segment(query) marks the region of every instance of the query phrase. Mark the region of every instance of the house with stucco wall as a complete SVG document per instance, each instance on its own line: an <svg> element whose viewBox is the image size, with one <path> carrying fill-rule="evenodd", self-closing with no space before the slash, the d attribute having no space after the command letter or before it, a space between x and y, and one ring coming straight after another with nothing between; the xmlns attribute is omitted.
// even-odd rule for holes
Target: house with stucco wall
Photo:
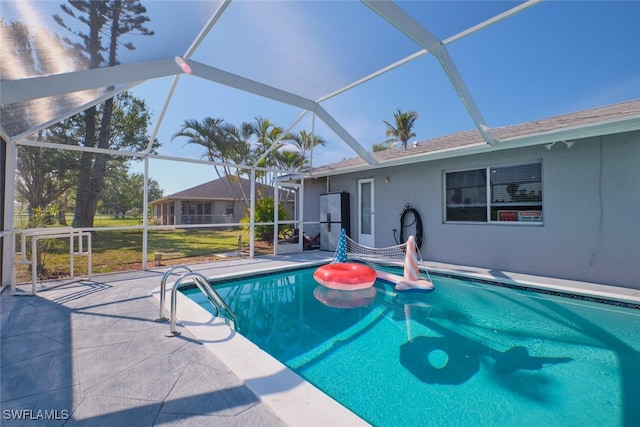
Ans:
<svg viewBox="0 0 640 427"><path fill-rule="evenodd" d="M362 244L377 247L396 245L401 227L414 227L407 231L415 232L415 224L400 224L401 214L409 203L419 215L422 228L421 256L426 261L491 268L497 278L504 271L615 285L640 289L640 153L640 100L623 103L492 130L498 142L492 146L486 143L478 131L466 131L419 142L373 154L378 163L370 166L361 158L353 158L316 168L304 181L304 231L311 235L319 231L319 195L330 192L346 192L350 194L351 237Z"/></svg>
<svg viewBox="0 0 640 427"><path fill-rule="evenodd" d="M163 225L202 224L238 224L240 220L248 215L249 203L251 195L251 181L245 178L233 176L228 176L207 182L158 199L149 203L152 210L152 218ZM264 197L273 197L273 190L271 186L256 182L257 199ZM287 210L291 212L293 201L287 201L287 194L280 193L279 198Z"/></svg>

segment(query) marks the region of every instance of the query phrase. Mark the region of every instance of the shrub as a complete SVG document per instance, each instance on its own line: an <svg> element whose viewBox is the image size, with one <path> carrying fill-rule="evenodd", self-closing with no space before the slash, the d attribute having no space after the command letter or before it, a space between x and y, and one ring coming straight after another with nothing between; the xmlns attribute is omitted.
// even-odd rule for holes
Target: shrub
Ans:
<svg viewBox="0 0 640 427"><path fill-rule="evenodd" d="M255 209L255 223L268 222L273 222L274 218L274 201L272 197L267 197L256 200ZM257 240L272 242L273 241L274 225L256 225L255 230L255 236ZM288 220L288 215L283 205L279 203L278 212L278 216L280 220ZM246 223L250 222L249 215L243 218L241 222ZM290 227L286 225L281 225L279 232L286 228Z"/></svg>

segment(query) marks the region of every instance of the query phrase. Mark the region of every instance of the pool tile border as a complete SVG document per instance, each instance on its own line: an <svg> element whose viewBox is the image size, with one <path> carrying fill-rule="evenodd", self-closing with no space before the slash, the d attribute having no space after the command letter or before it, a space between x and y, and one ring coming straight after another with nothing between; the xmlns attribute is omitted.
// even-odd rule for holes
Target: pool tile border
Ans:
<svg viewBox="0 0 640 427"><path fill-rule="evenodd" d="M483 284L491 286L500 287L529 292L534 293L590 302L632 309L636 310L640 310L640 302L626 301L622 301L619 296L612 296L609 298L596 296L587 294L585 290L584 293L577 293L582 290L576 289L572 292L546 288L517 282L512 280L508 281L501 281L497 279L487 279L476 277L470 275L445 272L429 269L429 275L464 280Z"/></svg>
<svg viewBox="0 0 640 427"><path fill-rule="evenodd" d="M429 275L457 279L466 280L491 286L507 288L534 293L584 301L632 309L636 310L640 310L640 297L635 301L623 301L623 297L619 295L611 295L606 297L593 295L588 289L573 288L567 291L556 289L558 286L551 285L544 287L539 284L528 284L524 282L519 282L513 279L503 280L496 278L491 279L479 277L473 273L460 273L452 271L443 271L436 268L428 267ZM326 262L309 262L302 265L299 264L294 267L289 266L279 267L271 269L262 269L235 275L231 274L210 279L214 286L223 284L238 280L248 279L253 277L280 272L300 270L313 267L324 264ZM422 266L420 270L425 270Z"/></svg>

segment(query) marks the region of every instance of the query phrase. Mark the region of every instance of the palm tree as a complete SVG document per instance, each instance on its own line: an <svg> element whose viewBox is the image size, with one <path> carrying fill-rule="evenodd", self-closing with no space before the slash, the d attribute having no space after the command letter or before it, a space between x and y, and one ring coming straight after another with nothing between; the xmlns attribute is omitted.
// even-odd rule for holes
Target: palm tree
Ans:
<svg viewBox="0 0 640 427"><path fill-rule="evenodd" d="M318 135L302 130L297 134L292 136L290 140L298 149L301 154L305 159L307 157L307 153L309 152L318 145L323 146L326 144L326 140L322 137Z"/></svg>
<svg viewBox="0 0 640 427"><path fill-rule="evenodd" d="M207 117L200 121L191 119L185 120L181 127L180 131L173 135L173 139L181 136L187 138L187 144L195 144L204 147L206 151L204 155L209 161L218 161L226 163L232 160L234 155L234 146L233 142L226 132L224 120L220 118L215 118ZM224 175L229 175L230 171L228 166L223 166L223 174L220 173L217 166L215 166L216 172L220 178Z"/></svg>
<svg viewBox="0 0 640 427"><path fill-rule="evenodd" d="M274 159L280 169L290 171L299 170L309 166L310 162L308 155L314 147L319 145L324 146L327 142L321 136L302 130L296 134L286 134L281 140L291 144L295 147L295 151L286 148L275 153Z"/></svg>
<svg viewBox="0 0 640 427"><path fill-rule="evenodd" d="M223 129L226 134L229 141L233 147L233 152L229 154L232 162L239 165L242 164L249 164L253 157L251 146L251 137L255 134L254 129L251 123L243 122L240 127L228 123L223 125ZM238 169L238 175L242 174Z"/></svg>
<svg viewBox="0 0 640 427"><path fill-rule="evenodd" d="M274 156L276 162L276 165L279 169L292 172L297 171L301 169L308 163L307 159L303 156L301 152L295 151L285 150L277 151Z"/></svg>
<svg viewBox="0 0 640 427"><path fill-rule="evenodd" d="M240 127L227 123L223 127L228 139L234 148L233 153L231 153L231 160L235 165L248 164L256 157L251 147L251 139L255 132L251 123L243 122ZM239 187L246 207L249 205L249 197L245 193L244 188L241 184ZM244 174L249 175L247 169L237 168L236 172L237 178ZM228 174L228 179L231 185L231 178Z"/></svg>
<svg viewBox="0 0 640 427"><path fill-rule="evenodd" d="M257 139L257 146L255 151L258 157L259 157L272 147L271 146L280 139L284 131L284 129L274 124L268 119L260 117L255 117L255 123L252 124L254 133ZM262 161L258 166L273 166L275 162L267 160L268 158Z"/></svg>
<svg viewBox="0 0 640 427"><path fill-rule="evenodd" d="M406 150L408 140L417 135L411 131L418 117L418 113L414 111L403 112L398 108L394 115L395 126L386 121L383 121L387 127L386 136L391 138L384 142L401 142L404 149Z"/></svg>
<svg viewBox="0 0 640 427"><path fill-rule="evenodd" d="M252 152L250 144L250 139L254 133L254 129L251 124L245 123L239 128L219 118L206 117L201 122L197 120L185 120L179 132L174 135L174 139L181 136L187 138L187 144L197 144L207 149L204 155L209 161L223 163L223 165L213 165L219 178L225 178L230 186L239 187L246 205L248 205L248 198L239 182L238 178L241 174L241 169L232 166L246 164L252 158Z"/></svg>

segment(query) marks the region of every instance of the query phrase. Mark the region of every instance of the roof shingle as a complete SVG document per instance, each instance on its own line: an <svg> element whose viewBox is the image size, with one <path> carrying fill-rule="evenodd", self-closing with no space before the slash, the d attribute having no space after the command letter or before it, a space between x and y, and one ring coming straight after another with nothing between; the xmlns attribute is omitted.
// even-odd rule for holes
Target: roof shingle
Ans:
<svg viewBox="0 0 640 427"><path fill-rule="evenodd" d="M640 99L607 106L561 115L521 124L491 129L498 142L531 135L556 132L566 129L584 127L601 123L640 117ZM475 145L487 145L479 131L472 130L470 131L463 131L419 142L416 146L409 145L405 151L401 146L378 152L372 153L375 159L383 166L385 162L396 159L439 151ZM360 156L313 168L313 174L367 165Z"/></svg>
<svg viewBox="0 0 640 427"><path fill-rule="evenodd" d="M160 200L174 199L205 200L209 200L213 199L220 200L239 200L244 199L244 195L250 198L251 190L251 181L245 178L239 177L225 177L204 183L164 197ZM260 183L256 183L256 189L266 195L274 194L270 187Z"/></svg>

